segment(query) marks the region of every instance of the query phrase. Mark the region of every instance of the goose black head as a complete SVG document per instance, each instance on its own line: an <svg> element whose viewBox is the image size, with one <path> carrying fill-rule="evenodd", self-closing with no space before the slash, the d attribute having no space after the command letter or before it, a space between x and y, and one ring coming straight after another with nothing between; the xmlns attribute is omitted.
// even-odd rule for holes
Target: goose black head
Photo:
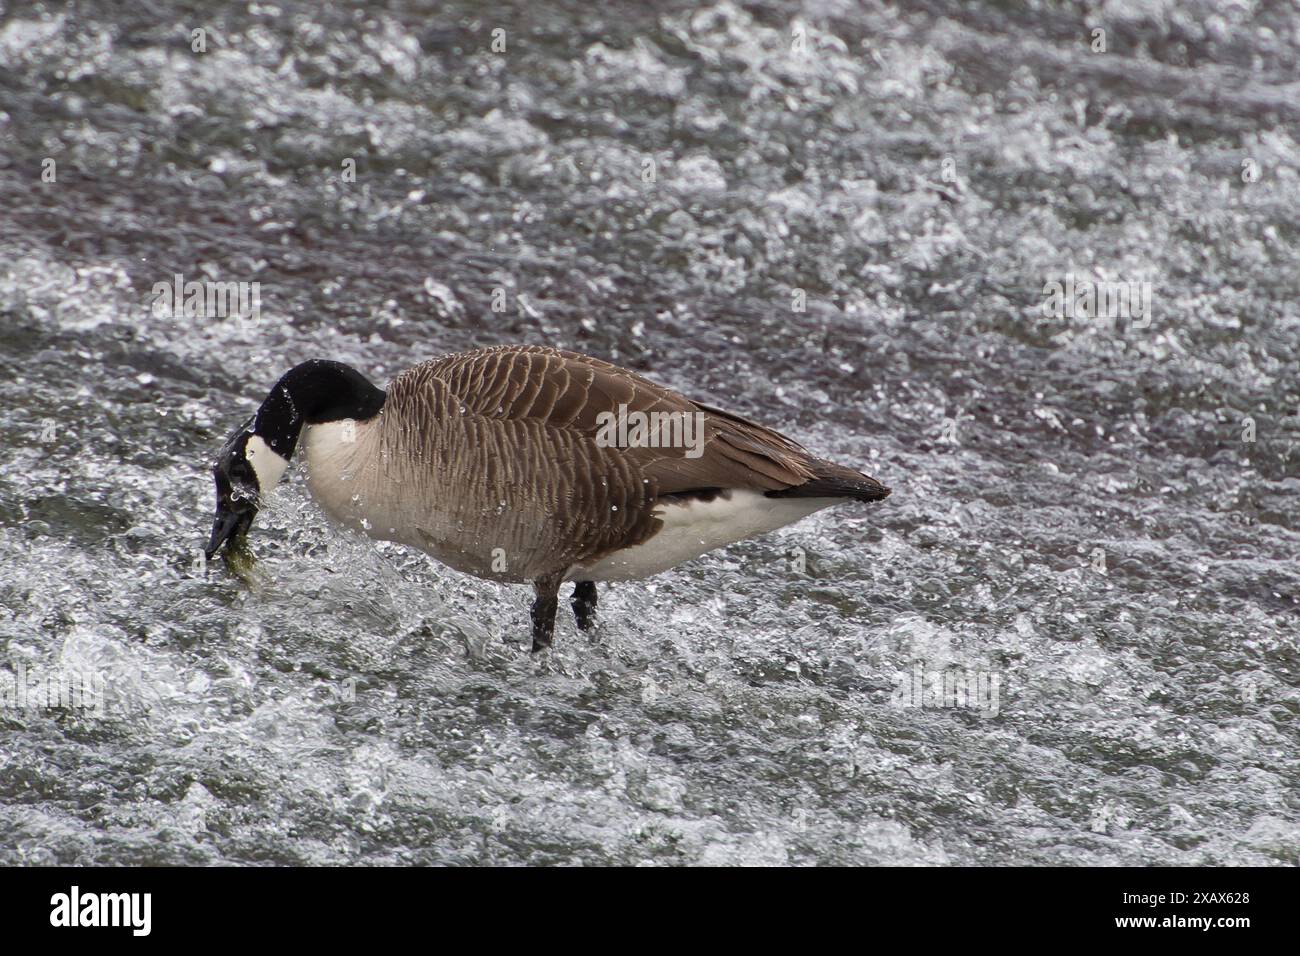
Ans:
<svg viewBox="0 0 1300 956"><path fill-rule="evenodd" d="M347 419L365 420L374 417L382 409L386 395L355 370L341 363L316 359L295 366L276 383L256 413L229 436L212 468L216 489L216 511L206 554L210 561L225 544L238 544L247 533L265 496L273 490L288 467L303 426Z"/></svg>

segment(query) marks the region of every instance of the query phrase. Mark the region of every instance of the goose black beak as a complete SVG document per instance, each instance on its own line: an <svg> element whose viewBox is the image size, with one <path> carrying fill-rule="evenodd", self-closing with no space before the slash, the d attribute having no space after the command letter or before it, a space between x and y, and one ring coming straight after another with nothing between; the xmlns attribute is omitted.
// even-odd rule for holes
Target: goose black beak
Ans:
<svg viewBox="0 0 1300 956"><path fill-rule="evenodd" d="M221 451L212 469L216 495L216 510L209 542L205 552L206 559L211 560L223 546L240 543L250 527L258 511L258 497L256 476L246 458L245 450L252 418L232 434Z"/></svg>
<svg viewBox="0 0 1300 956"><path fill-rule="evenodd" d="M219 502L217 508L210 538L205 554L207 560L211 560L227 542L241 540L251 525L256 512L255 509L237 510Z"/></svg>

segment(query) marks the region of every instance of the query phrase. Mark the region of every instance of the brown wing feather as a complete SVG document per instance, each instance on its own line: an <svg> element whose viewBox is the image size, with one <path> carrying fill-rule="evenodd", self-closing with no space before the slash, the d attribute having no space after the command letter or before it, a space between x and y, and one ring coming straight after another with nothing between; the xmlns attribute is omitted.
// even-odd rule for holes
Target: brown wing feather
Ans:
<svg viewBox="0 0 1300 956"><path fill-rule="evenodd" d="M815 459L799 444L771 429L716 408L695 401L630 371L588 356L539 346L493 348L450 356L426 366L470 412L495 420L541 420L548 427L578 431L594 445L599 426L598 416L624 405L629 412L703 414L704 436L703 454L697 459L686 458L686 448L632 448L620 450L655 481L661 494L708 487L780 490L807 482L816 476Z"/></svg>
<svg viewBox="0 0 1300 956"><path fill-rule="evenodd" d="M704 489L747 489L782 496L817 492L817 496L865 497L861 489L881 486L858 472L813 457L801 445L778 432L718 408L693 401L638 374L589 356L540 346L504 346L457 354L416 366L390 384L390 398L423 396L424 414L452 422L468 441L460 447L495 482L513 482L555 521L544 546L553 549L556 566L597 557L647 539L661 526L653 512L658 497ZM702 455L690 459L685 448L606 448L597 444L601 413L615 411L624 404L629 412L702 414L704 438ZM561 474L563 489L546 483L545 474ZM491 456L469 451L474 445L493 449ZM587 542L577 553L573 541Z"/></svg>

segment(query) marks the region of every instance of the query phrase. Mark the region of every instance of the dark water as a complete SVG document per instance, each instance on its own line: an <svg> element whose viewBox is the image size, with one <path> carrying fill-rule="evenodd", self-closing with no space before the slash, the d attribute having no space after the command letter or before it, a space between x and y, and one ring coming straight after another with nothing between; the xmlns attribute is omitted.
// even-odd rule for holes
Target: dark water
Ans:
<svg viewBox="0 0 1300 956"><path fill-rule="evenodd" d="M0 692L22 674L99 680L105 709L0 707L0 863L1300 863L1298 704L1300 436L1300 18L1288 3L870 3L190 3L0 4ZM210 521L209 459L283 369L314 355L352 362L377 381L445 351L506 342L547 343L601 355L785 430L894 487L881 506L839 508L644 583L607 588L595 637L563 624L547 661L526 654L527 591L455 575L412 553L332 533L295 476L253 536L261 580L254 588L192 564ZM1045 283L1076 279L1147 284L1151 309L1140 319L1045 316ZM260 284L257 317L160 315L151 290L174 276ZM906 696L916 671L971 680L982 706L943 706Z"/></svg>

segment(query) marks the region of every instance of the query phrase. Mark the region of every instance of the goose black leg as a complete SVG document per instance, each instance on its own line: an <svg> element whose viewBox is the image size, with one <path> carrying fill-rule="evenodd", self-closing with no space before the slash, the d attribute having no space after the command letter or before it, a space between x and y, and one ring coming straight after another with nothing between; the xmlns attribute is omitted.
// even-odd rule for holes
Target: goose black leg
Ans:
<svg viewBox="0 0 1300 956"><path fill-rule="evenodd" d="M531 607L532 633L532 651L537 652L551 646L558 603L558 595L560 576L554 576L547 578L539 578L534 583L536 598Z"/></svg>
<svg viewBox="0 0 1300 956"><path fill-rule="evenodd" d="M597 605L597 591L595 582L589 581L579 581L575 583L571 604L578 628L585 631L590 629L594 624L595 613Z"/></svg>

